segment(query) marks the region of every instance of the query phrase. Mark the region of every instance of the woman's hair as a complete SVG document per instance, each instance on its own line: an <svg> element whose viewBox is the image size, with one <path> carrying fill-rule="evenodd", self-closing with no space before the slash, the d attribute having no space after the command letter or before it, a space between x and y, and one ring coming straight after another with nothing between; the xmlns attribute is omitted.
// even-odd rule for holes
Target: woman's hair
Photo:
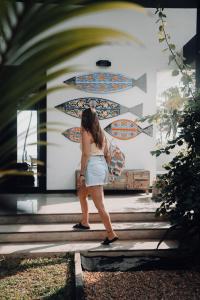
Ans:
<svg viewBox="0 0 200 300"><path fill-rule="evenodd" d="M103 133L98 119L97 114L94 108L87 108L89 109L85 109L82 113L81 126L88 132L90 132L93 138L95 144L101 149L103 146Z"/></svg>

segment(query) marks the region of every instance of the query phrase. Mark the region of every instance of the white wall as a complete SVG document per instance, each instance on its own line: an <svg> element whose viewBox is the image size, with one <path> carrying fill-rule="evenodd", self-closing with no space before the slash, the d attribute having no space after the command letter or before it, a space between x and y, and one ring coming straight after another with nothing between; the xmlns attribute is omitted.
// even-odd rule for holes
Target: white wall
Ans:
<svg viewBox="0 0 200 300"><path fill-rule="evenodd" d="M157 72L168 68L168 55L161 52L162 46L158 43L157 32L156 16L147 17L141 14L125 10L114 10L112 11L81 17L60 26L61 31L65 26L77 26L90 25L112 27L132 34L144 42L146 48L142 48L135 44L131 45L122 45L102 46L94 48L66 62L66 65L79 65L87 71L68 74L48 83L48 87L60 84L65 80L76 75L92 71L102 71L95 64L98 59L108 59L112 62L112 66L105 72L120 73L128 77L136 79L144 73L147 73L147 94L136 87L125 91L102 95L89 93L71 88L50 94L47 98L47 123L52 122L62 122L66 124L60 126L53 126L59 130L56 132L49 131L47 134L47 141L57 145L48 145L47 150L47 190L74 189L75 180L74 175L75 171L78 167L81 152L78 144L70 141L60 134L69 127L80 126L80 120L69 116L55 109L55 106L68 100L80 97L95 96L109 99L125 106L129 107L142 103L144 108L143 113L145 115L154 113L156 109L156 76ZM116 142L124 152L126 156L126 168L138 169L146 169L151 171L151 180L155 178L156 170L156 158L151 156L150 151L154 149L155 145L155 131L153 139L143 133L139 135L134 139L126 141L115 140ZM195 34L196 16L196 10L166 9L168 26L172 39L179 49ZM127 113L112 119L102 120L101 125L103 128L116 119L125 118L133 120L137 118L133 114ZM143 123L140 127L145 127L149 123Z"/></svg>

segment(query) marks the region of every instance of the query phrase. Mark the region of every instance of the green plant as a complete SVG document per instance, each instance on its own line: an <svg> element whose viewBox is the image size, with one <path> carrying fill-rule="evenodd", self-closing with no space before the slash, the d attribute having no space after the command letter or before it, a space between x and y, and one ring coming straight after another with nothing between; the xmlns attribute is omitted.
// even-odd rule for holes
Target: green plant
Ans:
<svg viewBox="0 0 200 300"><path fill-rule="evenodd" d="M184 101L185 103L185 98L181 95L178 87L171 87L163 92L161 95L162 102L161 100L160 103L156 113L152 119L151 118L152 122L156 123L156 127L159 133L159 137L157 139L157 144L160 145L164 145L166 140L169 139L175 139L178 133L177 131L178 127L179 122L180 124L181 118L181 111L183 107Z"/></svg>
<svg viewBox="0 0 200 300"><path fill-rule="evenodd" d="M171 222L172 226L160 242L159 245L171 230L178 228L181 230L181 234L179 235L180 247L185 247L193 253L199 253L200 247L200 95L196 93L193 84L193 74L189 74L191 68L187 66L176 51L175 45L169 42L169 35L166 33L165 22L166 15L163 13L163 9L159 8L156 13L160 16L158 20L159 24L160 40L161 43L165 41L171 56L170 60L175 62L177 66L177 72L173 71L173 76L180 72L182 75L182 79L185 85L183 89L190 98L188 102L185 103L184 108L180 114L181 120L178 126L179 136L172 140L168 140L166 147L161 148L152 152L153 155L158 156L163 153L169 154L171 149L184 145L184 147L165 167L167 173L159 176L156 186L159 188L159 193L156 197L157 201L161 201L161 206L156 210L156 215L167 215Z"/></svg>
<svg viewBox="0 0 200 300"><path fill-rule="evenodd" d="M178 126L182 119L182 110L184 106L188 100L186 96L182 94L180 88L173 86L161 93L157 106L157 110L156 113L152 115L148 115L140 119L140 121L147 121L156 125L157 133L156 144L158 148L165 145L168 139L175 139L179 134L178 130Z"/></svg>
<svg viewBox="0 0 200 300"><path fill-rule="evenodd" d="M32 105L43 99L46 95L60 89L66 89L66 86L55 86L46 90L46 83L61 75L78 70L77 66L60 67L55 69L54 67L82 52L90 48L103 44L110 44L120 40L121 42L134 41L141 44L137 39L129 35L110 28L90 27L78 27L65 29L59 32L55 30L56 26L73 18L90 13L112 9L131 9L141 12L145 12L144 8L136 4L121 1L100 3L89 5L83 5L87 1L75 0L60 0L56 6L52 0L45 0L39 4L32 0L27 1L5 0L0 0L0 7L0 93L1 97L0 108L1 114L0 131L5 132L16 117L17 106L20 102L20 109L27 109ZM5 164L6 158L15 150L15 138L1 142L0 155L0 176L2 177L8 174L18 174L17 170L10 170L10 166ZM8 66L15 66L11 74L4 80ZM46 123L38 130L43 133L46 129ZM37 141L42 146L47 144L44 140Z"/></svg>

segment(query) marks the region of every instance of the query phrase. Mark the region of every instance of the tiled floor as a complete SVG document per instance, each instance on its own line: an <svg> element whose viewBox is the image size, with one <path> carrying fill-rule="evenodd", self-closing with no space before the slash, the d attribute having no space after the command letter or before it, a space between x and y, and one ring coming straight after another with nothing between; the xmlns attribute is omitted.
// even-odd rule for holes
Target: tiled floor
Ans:
<svg viewBox="0 0 200 300"><path fill-rule="evenodd" d="M93 252L96 257L100 252L104 252L104 256L110 251L112 256L117 255L129 256L134 255L132 251L137 252L137 256L153 255L157 255L159 254L155 250L158 244L158 240L148 240L124 241L120 240L108 246L104 246L100 244L100 241L63 241L59 242L39 243L26 243L28 244L20 243L16 243L0 244L0 255L5 254L12 254L13 256L25 253L33 255L33 254L52 253L72 252L79 251L83 252L86 251L88 256L88 250L91 256ZM177 248L177 242L172 240L168 240L161 243L160 248L159 256L164 255L163 250L172 250Z"/></svg>
<svg viewBox="0 0 200 300"><path fill-rule="evenodd" d="M78 197L74 194L11 194L7 196L13 207L16 214L24 213L37 214L48 214L73 213L77 213L81 212L80 205ZM135 193L133 194L109 195L105 195L105 206L109 212L136 212L155 211L159 204L152 201L151 198L151 194L147 195L142 193ZM97 211L91 198L88 200L89 208L89 212L95 212ZM4 212L0 210L0 214L4 214Z"/></svg>

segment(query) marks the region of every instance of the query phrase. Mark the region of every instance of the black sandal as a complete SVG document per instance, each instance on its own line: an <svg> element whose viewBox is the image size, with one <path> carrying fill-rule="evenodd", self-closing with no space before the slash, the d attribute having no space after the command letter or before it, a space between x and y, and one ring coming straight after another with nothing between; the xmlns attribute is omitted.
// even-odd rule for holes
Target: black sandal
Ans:
<svg viewBox="0 0 200 300"><path fill-rule="evenodd" d="M72 227L75 229L82 229L87 230L91 228L88 226L82 225L81 222L76 224Z"/></svg>
<svg viewBox="0 0 200 300"><path fill-rule="evenodd" d="M117 236L112 239L110 241L107 236L106 239L100 244L104 245L108 245L118 240L119 239Z"/></svg>

